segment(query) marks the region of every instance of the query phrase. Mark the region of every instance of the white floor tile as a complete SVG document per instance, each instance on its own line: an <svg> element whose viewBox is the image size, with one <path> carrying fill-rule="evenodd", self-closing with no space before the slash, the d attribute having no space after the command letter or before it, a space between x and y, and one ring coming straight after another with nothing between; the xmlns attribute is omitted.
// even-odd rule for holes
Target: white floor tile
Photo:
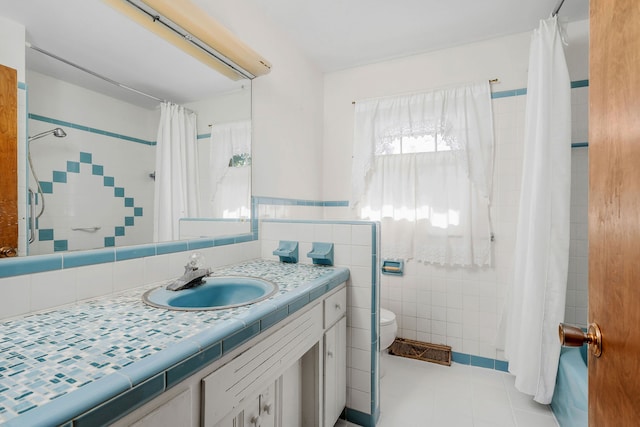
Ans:
<svg viewBox="0 0 640 427"><path fill-rule="evenodd" d="M454 363L451 367L384 354L381 358L381 365L385 373L380 383L380 396L381 414L377 427L428 427L432 426L465 427L558 427L549 406L537 404L532 398L517 391L514 386L513 377L509 374L493 370ZM351 427L348 423L336 425L336 427Z"/></svg>

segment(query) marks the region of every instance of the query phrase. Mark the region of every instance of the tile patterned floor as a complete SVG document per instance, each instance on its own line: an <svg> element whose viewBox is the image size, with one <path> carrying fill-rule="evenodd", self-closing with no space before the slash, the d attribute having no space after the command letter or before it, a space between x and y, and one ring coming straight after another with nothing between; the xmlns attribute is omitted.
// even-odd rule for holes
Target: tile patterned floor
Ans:
<svg viewBox="0 0 640 427"><path fill-rule="evenodd" d="M528 396L521 393L515 389L513 375L498 371L454 363L449 367L384 354L381 360L384 375L381 381L381 415L377 427L428 427L432 426L461 427L559 427L549 407L535 402ZM352 427L352 425L340 420L336 427Z"/></svg>

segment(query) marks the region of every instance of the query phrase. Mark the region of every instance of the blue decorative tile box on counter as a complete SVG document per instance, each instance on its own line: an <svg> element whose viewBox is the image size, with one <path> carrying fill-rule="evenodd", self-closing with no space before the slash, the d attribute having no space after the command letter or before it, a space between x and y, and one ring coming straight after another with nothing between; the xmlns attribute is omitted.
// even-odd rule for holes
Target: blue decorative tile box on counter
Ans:
<svg viewBox="0 0 640 427"><path fill-rule="evenodd" d="M0 422L10 426L43 425L60 425L70 422L91 425L93 419L109 423L161 393L344 282L349 276L349 269L259 260L255 260L214 270L213 276L244 276L259 277L278 284L278 292L269 298L254 304L222 310L185 312L150 307L142 302L142 294L157 284L73 305L4 322L0 334Z"/></svg>

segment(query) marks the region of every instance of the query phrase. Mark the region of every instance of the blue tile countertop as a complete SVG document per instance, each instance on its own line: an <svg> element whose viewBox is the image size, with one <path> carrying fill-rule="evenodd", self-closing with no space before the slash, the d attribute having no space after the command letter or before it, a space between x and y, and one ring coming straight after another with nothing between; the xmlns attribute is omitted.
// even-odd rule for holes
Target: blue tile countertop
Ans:
<svg viewBox="0 0 640 427"><path fill-rule="evenodd" d="M221 310L193 312L173 311L151 307L144 304L140 298L145 291L158 285L148 286L4 322L0 331L0 424L11 426L61 425L73 421L74 425L91 425L95 419L107 423L110 415L115 420L119 413L134 409L186 378L348 279L349 269L305 264L288 264L264 260L255 260L214 270L213 275L238 275L258 277L275 282L279 287L278 293L266 300L246 306Z"/></svg>

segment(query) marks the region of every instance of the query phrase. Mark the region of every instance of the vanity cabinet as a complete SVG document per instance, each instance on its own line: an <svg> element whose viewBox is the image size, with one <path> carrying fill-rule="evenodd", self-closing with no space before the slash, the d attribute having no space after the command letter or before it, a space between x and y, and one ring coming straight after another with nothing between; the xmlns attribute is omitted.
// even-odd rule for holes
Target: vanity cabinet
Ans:
<svg viewBox="0 0 640 427"><path fill-rule="evenodd" d="M346 405L346 317L342 317L337 323L327 330L324 336L324 425L326 427L333 427Z"/></svg>
<svg viewBox="0 0 640 427"><path fill-rule="evenodd" d="M276 407L275 403L276 389L277 382L270 385L259 394L246 399L235 409L214 426L216 427L276 427Z"/></svg>
<svg viewBox="0 0 640 427"><path fill-rule="evenodd" d="M312 302L246 343L170 389L152 401L118 421L115 426L152 426L257 427L333 427L346 404L346 288L344 284L322 298Z"/></svg>
<svg viewBox="0 0 640 427"><path fill-rule="evenodd" d="M333 427L346 405L346 288L324 299L324 324L326 331L324 335L324 359L323 380L324 414L324 427Z"/></svg>

